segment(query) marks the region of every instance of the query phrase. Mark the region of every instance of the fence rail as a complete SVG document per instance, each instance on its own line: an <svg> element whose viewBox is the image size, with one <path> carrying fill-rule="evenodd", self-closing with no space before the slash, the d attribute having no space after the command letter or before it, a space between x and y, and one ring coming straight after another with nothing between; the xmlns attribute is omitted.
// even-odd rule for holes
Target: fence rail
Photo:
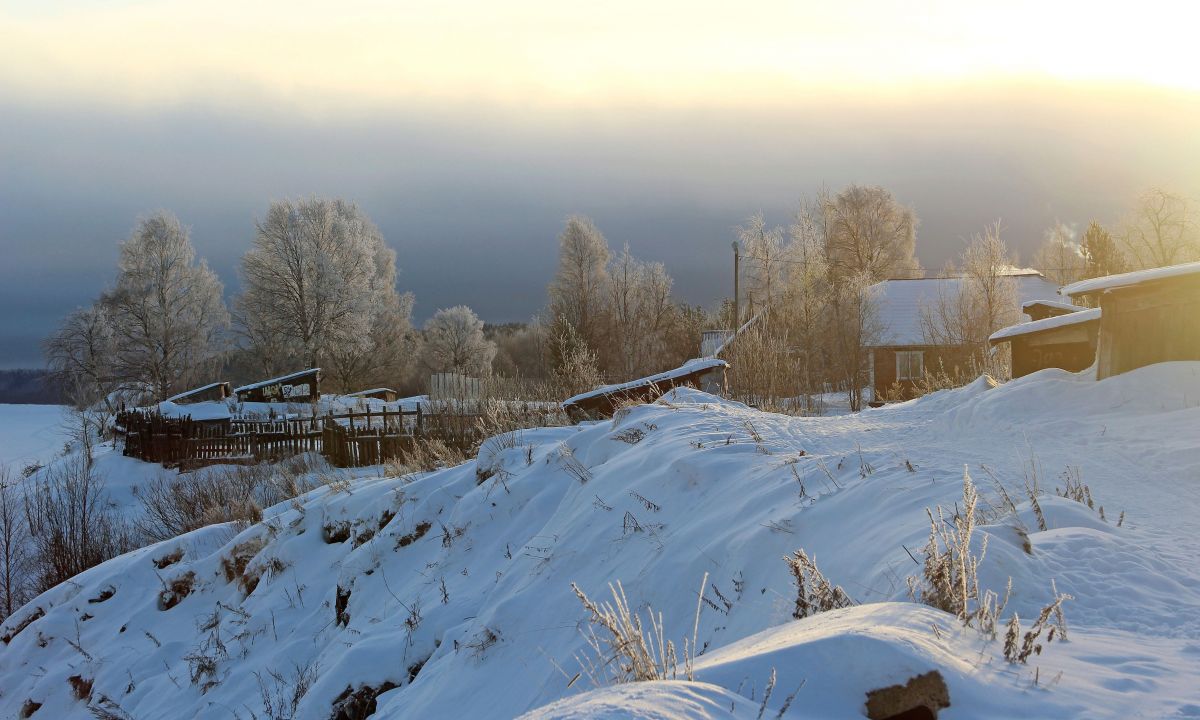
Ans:
<svg viewBox="0 0 1200 720"><path fill-rule="evenodd" d="M420 439L433 438L463 450L482 440L489 427L483 422L485 408L477 403L472 405L450 404L435 406L430 413L421 409L347 412L295 418L194 420L189 417L177 418L140 410L121 412L116 419L117 430L124 435L124 455L169 466L201 466L210 464L272 460L307 452L320 452L336 467L355 467L379 464L390 458L405 457ZM560 422L561 411L526 402L506 411L508 423L529 427Z"/></svg>

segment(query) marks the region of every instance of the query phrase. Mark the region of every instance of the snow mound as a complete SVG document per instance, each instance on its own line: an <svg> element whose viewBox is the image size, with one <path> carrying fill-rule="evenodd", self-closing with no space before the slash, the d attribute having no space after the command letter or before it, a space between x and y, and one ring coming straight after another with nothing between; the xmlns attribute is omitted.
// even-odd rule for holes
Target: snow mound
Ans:
<svg viewBox="0 0 1200 720"><path fill-rule="evenodd" d="M767 717L774 717L789 694L797 692L787 717L860 717L866 692L935 668L945 675L953 703L945 717L1179 716L1195 706L1196 658L1200 656L1200 440L1200 363L1173 363L1095 382L1070 373L1038 373L994 388L985 380L908 403L835 418L795 418L756 411L694 390L678 389L652 404L624 409L611 421L511 433L485 443L476 459L460 466L406 477L352 476L265 511L263 522L244 528L209 528L111 560L38 597L0 626L0 717L18 715L26 700L42 704L41 717L88 718L97 706L143 718L266 716L266 703L287 700L290 718L327 718L349 697L370 699L379 718L644 717L755 717L772 667L779 676ZM1005 663L999 643L958 628L951 617L909 602L908 582L929 532L926 508L955 509L966 467L985 497L988 550L980 574L983 587L1001 593L1010 577L1014 588L1007 610L1029 621L1051 597L1051 584L1075 597L1067 603L1070 641L1050 644L1026 666ZM661 611L666 639L690 638L704 574L696 683L661 683L587 691L588 677L576 678L588 620L570 584L601 600L619 579L635 612ZM783 557L801 547L862 606L793 621L795 591ZM1068 469L1091 487L1095 508L1052 494ZM1041 521L1024 491L1031 458L1039 469ZM91 700L76 698L74 676L93 681Z"/></svg>

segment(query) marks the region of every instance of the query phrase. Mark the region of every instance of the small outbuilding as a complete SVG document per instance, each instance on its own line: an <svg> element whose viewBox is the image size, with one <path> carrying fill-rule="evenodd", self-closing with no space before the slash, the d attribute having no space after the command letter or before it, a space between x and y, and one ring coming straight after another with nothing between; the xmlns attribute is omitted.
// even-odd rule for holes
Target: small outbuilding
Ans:
<svg viewBox="0 0 1200 720"><path fill-rule="evenodd" d="M993 346L1005 343L1010 343L1012 359L1012 377L1016 378L1047 368L1058 368L1077 373L1092 365L1095 359L1101 312L1099 308L1088 309L1075 308L1061 314L1049 315L1002 329L991 335L989 341Z"/></svg>
<svg viewBox="0 0 1200 720"><path fill-rule="evenodd" d="M1151 364L1171 361L1200 360L1200 261L1085 280L1063 287L1064 294L1101 309L1097 354L1097 379L1103 379Z"/></svg>
<svg viewBox="0 0 1200 720"><path fill-rule="evenodd" d="M231 397L230 383L221 381L213 383L183 392L168 398L167 401L180 405L212 401L221 401Z"/></svg>
<svg viewBox="0 0 1200 720"><path fill-rule="evenodd" d="M573 421L601 419L611 417L621 405L629 401L650 402L673 388L682 386L693 387L709 392L719 392L724 389L727 361L715 358L701 358L688 361L678 368L624 383L605 386L569 398L562 403L563 409Z"/></svg>
<svg viewBox="0 0 1200 720"><path fill-rule="evenodd" d="M390 388L373 388L375 389L364 390L347 394L346 397L357 398L365 398L382 400L386 402L395 402L398 398L398 392Z"/></svg>
<svg viewBox="0 0 1200 720"><path fill-rule="evenodd" d="M1085 309L1068 302L1042 299L1025 302L1020 309L1034 321L1065 315Z"/></svg>
<svg viewBox="0 0 1200 720"><path fill-rule="evenodd" d="M313 368L239 387L234 390L239 402L310 402L320 398L320 368Z"/></svg>

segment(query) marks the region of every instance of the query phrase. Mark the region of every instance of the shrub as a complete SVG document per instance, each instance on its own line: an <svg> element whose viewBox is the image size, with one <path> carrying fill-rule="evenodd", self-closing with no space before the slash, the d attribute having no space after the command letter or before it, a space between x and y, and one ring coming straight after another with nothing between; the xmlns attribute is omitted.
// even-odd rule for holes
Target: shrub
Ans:
<svg viewBox="0 0 1200 720"><path fill-rule="evenodd" d="M94 473L84 458L74 457L63 461L42 473L36 481L28 481L25 490L25 513L32 540L34 568L34 584L39 592L55 586L81 572L134 547L132 534L116 513L103 488L103 480Z"/></svg>

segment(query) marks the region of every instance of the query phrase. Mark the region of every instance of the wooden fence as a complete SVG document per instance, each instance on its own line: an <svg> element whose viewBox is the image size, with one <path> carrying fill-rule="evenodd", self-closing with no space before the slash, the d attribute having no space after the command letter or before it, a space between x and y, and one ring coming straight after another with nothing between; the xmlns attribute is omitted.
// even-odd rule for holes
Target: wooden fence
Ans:
<svg viewBox="0 0 1200 720"><path fill-rule="evenodd" d="M407 454L421 438L435 438L450 446L467 450L483 439L488 432L479 406L435 406L430 413L420 409L353 412L271 420L229 419L203 421L166 417L154 412L131 411L118 414L116 425L125 438L124 455L170 466L199 466L211 464L273 460L310 451L322 453L336 467L355 467L373 465ZM530 427L561 422L562 412L535 404L516 404L506 411L506 423Z"/></svg>

